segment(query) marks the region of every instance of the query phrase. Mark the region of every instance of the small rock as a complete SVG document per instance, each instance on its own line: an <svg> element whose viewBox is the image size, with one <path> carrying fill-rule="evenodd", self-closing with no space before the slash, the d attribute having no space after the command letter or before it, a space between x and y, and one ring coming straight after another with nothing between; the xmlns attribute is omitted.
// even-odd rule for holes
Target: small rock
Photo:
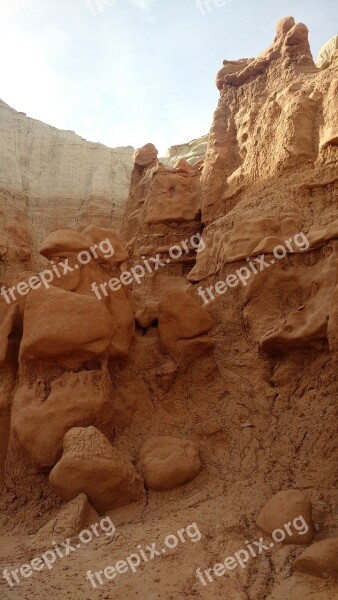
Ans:
<svg viewBox="0 0 338 600"><path fill-rule="evenodd" d="M169 490L189 482L199 473L202 467L198 447L194 442L169 436L156 436L147 440L141 450L139 460L138 466L145 480L146 486L150 489L160 491Z"/></svg>
<svg viewBox="0 0 338 600"><path fill-rule="evenodd" d="M270 535L277 529L283 529L286 533L284 543L305 544L309 544L313 538L314 530L312 520L312 508L311 503L301 491L291 489L279 492L270 499L261 510L256 521L257 526ZM299 517L302 517L305 522L305 527L299 526L299 532L292 523ZM292 535L289 534L284 526L289 523ZM304 533L306 526L308 530Z"/></svg>
<svg viewBox="0 0 338 600"><path fill-rule="evenodd" d="M338 576L338 538L328 538L328 539L315 543L309 547L297 557L293 565L294 571L308 574L323 578L330 576Z"/></svg>

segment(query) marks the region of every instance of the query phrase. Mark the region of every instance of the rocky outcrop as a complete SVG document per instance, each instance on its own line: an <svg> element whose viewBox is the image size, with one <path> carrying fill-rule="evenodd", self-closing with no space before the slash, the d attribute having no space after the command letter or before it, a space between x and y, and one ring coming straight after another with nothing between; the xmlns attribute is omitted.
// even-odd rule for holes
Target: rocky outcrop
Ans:
<svg viewBox="0 0 338 600"><path fill-rule="evenodd" d="M68 501L74 498L79 494L84 493L92 505L100 514L112 508L123 506L140 498L143 490L143 483L141 478L136 472L131 462L109 444L108 440L93 427L72 429L64 436L63 451L63 456L51 472L49 478L51 485L63 499Z"/></svg>
<svg viewBox="0 0 338 600"><path fill-rule="evenodd" d="M335 537L337 359L338 355L337 268L338 144L336 52L324 68L318 68L312 59L306 26L289 17L279 22L273 44L257 58L221 62L216 81L220 97L205 151L205 141L171 149L168 159L158 159L156 147L149 143L135 151L128 199L120 232L85 203L85 218L75 211L70 219L48 212L46 236L40 238L45 269L61 268L65 262L73 269L50 282L44 291L35 269L36 211L31 212L34 225L26 224L25 205L16 198L15 208L6 214L6 236L1 233L2 268L12 269L8 284L21 286L17 301L0 303L0 466L4 474L0 516L6 514L3 531L21 535L34 532L56 517L59 504L84 493L96 511L113 510L122 530L111 545L97 539L93 545L100 568L161 537L173 540L172 533L193 520L204 532L198 544L188 544L158 561L156 580L151 569L142 571L147 596L170 595L186 597L222 596L254 600L332 600L337 594L332 565L337 548L328 541ZM221 579L212 569L213 563L236 554L248 559L245 567ZM68 592L76 597L83 584L83 562L74 555L69 563ZM139 578L125 577L114 588L115 597L135 599L140 595ZM48 597L48 584L41 578L29 595ZM207 576L208 588L194 574L198 565ZM86 260L77 269L78 253ZM260 553L254 540L267 547Z"/></svg>
<svg viewBox="0 0 338 600"><path fill-rule="evenodd" d="M338 51L338 36L335 36L329 40L321 49L319 53L318 59L316 64L318 68L324 69L328 67L333 62L335 53Z"/></svg>
<svg viewBox="0 0 338 600"><path fill-rule="evenodd" d="M297 557L294 563L294 571L316 576L322 578L338 576L338 538L330 538L313 544Z"/></svg>
<svg viewBox="0 0 338 600"><path fill-rule="evenodd" d="M333 163L328 160L327 153L334 152L336 121L332 101L336 83L334 75L334 61L328 70L318 71L313 61L309 46L307 27L289 18L283 20L278 26L275 40L271 47L257 58L242 66L234 73L223 74L220 101L215 114L201 181L202 193L201 203L203 220L209 224L230 211L233 217L243 211L245 205L246 220L249 213L257 215L257 205L254 200L259 198L259 187L271 196L270 202L265 201L263 192L260 203L260 216L282 216L280 210L282 197L288 207L288 215L293 216L299 214L296 199L299 186L308 182L314 174L322 168L319 180L329 182L335 171ZM269 180L282 174L286 184L278 197L272 198ZM245 190L260 182L251 197L251 202L246 202ZM305 165L301 173L295 171L296 165ZM323 114L323 119L318 119L319 114ZM323 148L328 142L327 151Z"/></svg>
<svg viewBox="0 0 338 600"><path fill-rule="evenodd" d="M14 397L12 417L12 429L24 450L38 470L46 470L54 466L61 456L63 439L66 433L74 427L86 427L93 425L101 429L109 431L112 425L118 422L118 412L112 401L112 385L108 372L94 371L83 371L78 373L70 372L65 373L50 384L50 393L45 398L39 384L21 386ZM45 423L49 423L50 427L46 428Z"/></svg>
<svg viewBox="0 0 338 600"><path fill-rule="evenodd" d="M101 227L119 227L128 193L134 148L130 147L112 149L100 144L88 142L71 131L62 131L26 116L0 101L0 258L0 278L8 282L21 271L41 264L37 251L47 235L58 229L84 227L88 225L97 225Z"/></svg>
<svg viewBox="0 0 338 600"><path fill-rule="evenodd" d="M208 140L208 135L205 135L190 142L185 144L176 145L169 148L166 156L161 158L160 161L167 167L174 167L179 160L183 159L187 161L190 165L195 165L201 161L203 161L207 150Z"/></svg>
<svg viewBox="0 0 338 600"><path fill-rule="evenodd" d="M162 344L165 350L173 357L178 357L189 348L195 347L197 351L201 347L205 350L213 347L213 341L205 335L213 328L213 321L209 314L201 307L199 302L184 291L177 289L173 289L163 293L160 299L158 311L159 335Z"/></svg>

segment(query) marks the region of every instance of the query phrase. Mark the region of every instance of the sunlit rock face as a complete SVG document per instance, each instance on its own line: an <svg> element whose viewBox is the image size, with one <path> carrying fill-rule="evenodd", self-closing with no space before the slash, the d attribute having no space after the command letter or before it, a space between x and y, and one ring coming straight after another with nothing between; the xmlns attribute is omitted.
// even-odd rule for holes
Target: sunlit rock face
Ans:
<svg viewBox="0 0 338 600"><path fill-rule="evenodd" d="M273 44L257 58L221 61L216 83L220 96L209 136L172 148L163 160L148 139L142 148L111 151L41 124L46 153L11 126L1 144L11 161L3 194L5 210L0 233L0 267L6 275L5 285L29 281L36 272L38 248L43 261L52 260L56 266L68 259L74 270L44 289L33 290L10 305L0 299L0 473L3 483L0 532L20 535L18 553L2 556L4 564L22 564L22 545L36 542L60 528L60 519L66 515L64 531L76 532L79 526L108 510L119 528L113 544L101 536L69 560L66 570L53 569L53 589L62 586L75 599L83 586L84 555L89 568L104 568L139 548L193 523L201 528L201 538L158 560L155 572L148 564L141 572L146 597L222 598L260 600L332 600L337 597L336 572L336 418L338 335L337 291L338 187L337 52L330 54L330 63L318 69L311 55L306 26L289 17L279 22ZM284 542L253 558L245 567L204 587L194 575L197 566L208 567L277 531L287 525ZM140 594L140 578L124 575L114 589L119 599L136 600ZM129 156L123 200L117 207L113 191L122 177L123 164L111 170L112 152ZM106 240L96 258L76 269L77 253ZM50 578L35 578L34 597L50 597ZM35 123L5 106L5 112L24 126ZM57 137L73 139L65 160ZM20 141L10 144L11 135Z"/></svg>
<svg viewBox="0 0 338 600"><path fill-rule="evenodd" d="M128 194L133 152L133 147L109 148L101 144L88 142L71 131L63 131L28 117L23 113L16 111L0 100L0 213L1 217L0 232L0 253L5 261L29 263L30 256L36 262L38 255L38 249L44 238L55 230L69 227L74 229L91 225L118 228ZM2 269L0 262L0 274Z"/></svg>

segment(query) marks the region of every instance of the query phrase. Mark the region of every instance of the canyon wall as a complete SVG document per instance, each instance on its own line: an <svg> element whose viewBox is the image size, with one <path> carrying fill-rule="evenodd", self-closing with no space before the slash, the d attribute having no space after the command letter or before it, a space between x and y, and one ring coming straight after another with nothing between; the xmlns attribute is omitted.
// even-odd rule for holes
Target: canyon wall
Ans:
<svg viewBox="0 0 338 600"><path fill-rule="evenodd" d="M0 508L2 533L14 536L9 550L1 550L3 562L27 562L54 538L75 536L88 515L110 515L119 532L113 543L100 538L46 575L25 581L15 591L18 599L44 598L51 589L65 589L75 599L90 597L93 592L85 574L88 569L101 570L141 547L191 524L198 526L201 538L161 554L155 562L142 564L139 572L121 576L94 591L101 598L171 598L252 600L333 600L337 598L336 442L338 321L337 316L338 183L337 52L322 70L313 63L306 26L289 17L278 23L274 42L259 58L224 61L215 81L221 94L204 154L200 147L191 161L191 146L173 148L166 160L159 160L153 143L135 151L130 188L119 236L94 220L62 222L40 245L40 254L57 265L68 259L74 270L47 288L31 289L22 300L4 307L0 344L2 363L1 409L3 482ZM211 568L263 535L270 541L266 551L233 572L220 577ZM268 536L300 516L308 528L303 536L294 532L287 543L274 544ZM99 245L96 260L80 267L77 255L105 238L116 251ZM30 252L29 238L17 246ZM203 582L195 573L210 568ZM67 510L67 523L59 520Z"/></svg>
<svg viewBox="0 0 338 600"><path fill-rule="evenodd" d="M19 272L21 260L31 267L40 264L38 249L45 237L54 230L66 227L79 227L94 224L106 227L119 227L128 193L133 153L133 147L111 149L101 144L88 142L71 131L63 131L26 116L0 101L0 208L1 212L0 253L5 263L10 262L12 274L16 263ZM0 263L0 278L4 278L3 264Z"/></svg>

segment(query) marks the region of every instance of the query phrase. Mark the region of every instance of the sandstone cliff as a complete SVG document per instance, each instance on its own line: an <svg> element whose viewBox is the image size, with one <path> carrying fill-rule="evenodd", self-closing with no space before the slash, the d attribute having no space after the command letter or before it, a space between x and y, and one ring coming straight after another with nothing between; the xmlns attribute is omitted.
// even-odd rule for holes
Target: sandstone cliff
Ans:
<svg viewBox="0 0 338 600"><path fill-rule="evenodd" d="M4 305L0 344L2 363L1 411L3 482L1 531L14 534L10 549L1 550L4 562L29 562L43 542L48 549L50 532L75 536L89 515L109 514L119 531L112 544L102 537L74 555L64 568L61 560L47 576L25 581L15 591L18 599L43 598L55 589L61 600L65 589L74 598L156 598L261 600L334 600L338 597L337 578L336 466L337 372L338 126L336 106L338 87L337 55L321 70L313 62L306 26L289 17L278 23L274 43L258 58L224 62L215 80L220 94L204 160L188 162L190 146L171 151L178 161L160 161L153 143L135 151L130 190L119 235L96 224L67 222L46 237L39 251L55 265L69 259L74 271L48 288L33 289L10 307ZM101 571L141 547L193 523L199 525L201 539L159 554L157 561L142 564L138 573L127 572L93 591L85 577L87 569ZM249 547L253 540L266 540L267 548L235 571L220 575L224 558ZM78 254L104 239L116 248L113 255L100 246L95 261L76 267ZM277 543L273 532L301 517L306 530L291 532L284 543ZM196 568L210 569L204 584L196 574ZM62 514L68 515L65 525L59 526Z"/></svg>
<svg viewBox="0 0 338 600"><path fill-rule="evenodd" d="M170 166L175 166L178 160L185 159L189 164L193 165L200 160L204 160L205 155L207 150L208 140L208 136L206 135L191 141L189 143L176 145L169 148L166 156L160 159L165 165Z"/></svg>
<svg viewBox="0 0 338 600"><path fill-rule="evenodd" d="M26 116L0 101L0 209L1 213L0 252L5 261L29 260L29 255L33 255L33 265L38 258L38 248L46 236L54 230L64 227L78 227L94 224L105 226L118 226L121 220L128 192L132 163L133 147L111 149L101 144L88 142L71 131L62 131Z"/></svg>

